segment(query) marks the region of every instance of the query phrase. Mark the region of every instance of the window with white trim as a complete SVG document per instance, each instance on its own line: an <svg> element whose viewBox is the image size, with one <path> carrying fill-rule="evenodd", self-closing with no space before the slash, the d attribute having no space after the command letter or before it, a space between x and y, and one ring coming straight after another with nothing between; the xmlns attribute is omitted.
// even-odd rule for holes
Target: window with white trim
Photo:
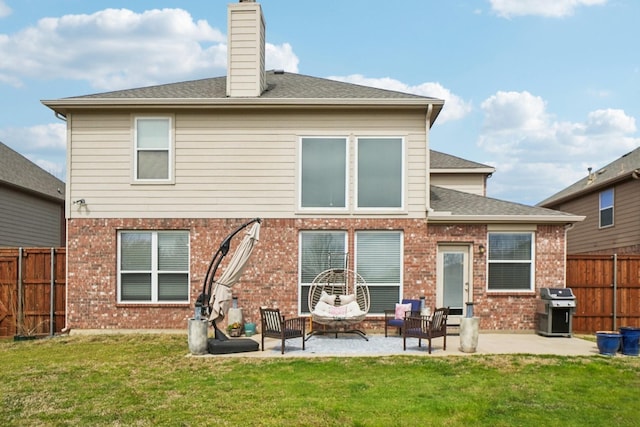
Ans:
<svg viewBox="0 0 640 427"><path fill-rule="evenodd" d="M330 268L344 268L347 264L347 233L344 231L301 231L299 235L299 251L300 249L299 261L300 305L302 313L309 313L308 301L308 297L311 285L315 277L320 273Z"/></svg>
<svg viewBox="0 0 640 427"><path fill-rule="evenodd" d="M612 188L607 190L600 192L599 197L599 227L602 228L609 227L614 225L614 191Z"/></svg>
<svg viewBox="0 0 640 427"><path fill-rule="evenodd" d="M403 233L399 231L357 231L355 235L355 269L367 283L370 295L370 314L383 314L385 309L393 308L401 298Z"/></svg>
<svg viewBox="0 0 640 427"><path fill-rule="evenodd" d="M488 291L533 291L534 265L534 233L528 233L493 232L488 234Z"/></svg>
<svg viewBox="0 0 640 427"><path fill-rule="evenodd" d="M118 236L118 301L124 303L189 303L189 233L185 231L119 231Z"/></svg>
<svg viewBox="0 0 640 427"><path fill-rule="evenodd" d="M347 188L347 138L323 137L305 137L301 139L300 208L315 208L342 209L346 208Z"/></svg>
<svg viewBox="0 0 640 427"><path fill-rule="evenodd" d="M172 154L171 119L167 117L139 117L135 119L135 154L134 167L135 171L134 176L136 181L168 181L172 179Z"/></svg>
<svg viewBox="0 0 640 427"><path fill-rule="evenodd" d="M404 164L404 142L402 138L392 137L384 138L358 138L357 143L357 208L403 208Z"/></svg>

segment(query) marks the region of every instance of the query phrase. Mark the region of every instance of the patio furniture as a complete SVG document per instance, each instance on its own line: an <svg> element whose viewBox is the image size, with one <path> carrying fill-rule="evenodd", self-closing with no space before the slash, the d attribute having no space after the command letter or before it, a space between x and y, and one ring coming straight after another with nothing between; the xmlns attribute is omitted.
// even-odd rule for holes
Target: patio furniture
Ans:
<svg viewBox="0 0 640 427"><path fill-rule="evenodd" d="M443 350L446 350L447 323L447 319L449 312L449 307L445 308L437 308L431 316L415 316L410 314L405 317L405 323L403 331L403 349L406 350L406 344L407 338L418 338L418 347L421 347L422 338L428 340L428 351L431 355L432 345L432 338L443 337Z"/></svg>
<svg viewBox="0 0 640 427"><path fill-rule="evenodd" d="M405 313L409 313L415 316L420 316L421 302L419 299L402 299L400 304L396 304L396 308L392 310L384 310L385 318L385 337L388 337L388 328L398 328L398 334L401 335L404 324ZM400 307L400 305L404 306Z"/></svg>
<svg viewBox="0 0 640 427"><path fill-rule="evenodd" d="M308 298L308 306L312 316L312 320L314 324L313 329L309 334L308 338L315 334L334 333L337 339L337 333L355 333L368 341L366 333L362 330L355 327L364 320L370 308L370 296L368 287L364 279L357 273L348 269L327 269L315 277L310 288Z"/></svg>
<svg viewBox="0 0 640 427"><path fill-rule="evenodd" d="M302 338L302 349L305 350L305 329L306 319L301 317L287 319L281 315L279 309L260 308L261 319L262 351L264 351L264 341L265 337L276 338L281 340L281 354L284 354L285 340L293 338Z"/></svg>

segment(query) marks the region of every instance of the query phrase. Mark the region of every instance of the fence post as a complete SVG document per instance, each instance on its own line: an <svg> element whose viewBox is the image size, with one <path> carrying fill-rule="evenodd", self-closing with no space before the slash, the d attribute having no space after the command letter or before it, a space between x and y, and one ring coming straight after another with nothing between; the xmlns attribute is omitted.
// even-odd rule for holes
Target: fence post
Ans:
<svg viewBox="0 0 640 427"><path fill-rule="evenodd" d="M53 336L55 332L55 248L51 248L50 273L50 336Z"/></svg>
<svg viewBox="0 0 640 427"><path fill-rule="evenodd" d="M16 330L16 335L22 335L24 330L23 294L22 266L23 262L23 249L21 246L18 250L18 281L17 285L18 290L17 301L17 307Z"/></svg>
<svg viewBox="0 0 640 427"><path fill-rule="evenodd" d="M613 256L613 331L617 330L617 253L614 253Z"/></svg>

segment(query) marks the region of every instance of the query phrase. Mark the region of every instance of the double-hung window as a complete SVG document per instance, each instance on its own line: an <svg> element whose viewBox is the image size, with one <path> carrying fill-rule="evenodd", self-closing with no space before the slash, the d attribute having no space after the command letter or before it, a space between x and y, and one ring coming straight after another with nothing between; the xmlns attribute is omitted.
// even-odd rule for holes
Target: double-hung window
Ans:
<svg viewBox="0 0 640 427"><path fill-rule="evenodd" d="M361 275L368 285L370 296L370 314L383 314L384 310L394 306L401 298L402 268L402 256L403 236L401 231L358 231L355 235L355 250L356 254L355 267L357 273Z"/></svg>
<svg viewBox="0 0 640 427"><path fill-rule="evenodd" d="M534 266L533 248L534 240L534 234L529 232L521 233L496 232L488 234L488 291L533 291Z"/></svg>
<svg viewBox="0 0 640 427"><path fill-rule="evenodd" d="M321 138L301 137L300 208L345 209L347 205L347 138L325 137Z"/></svg>
<svg viewBox="0 0 640 427"><path fill-rule="evenodd" d="M599 228L609 227L614 225L614 189L609 189L604 191L600 192L599 197Z"/></svg>
<svg viewBox="0 0 640 427"><path fill-rule="evenodd" d="M189 233L185 231L121 231L118 235L118 301L124 303L189 303Z"/></svg>
<svg viewBox="0 0 640 427"><path fill-rule="evenodd" d="M372 208L403 209L404 177L404 142L402 138L386 138L358 138L357 143L357 207L367 209Z"/></svg>
<svg viewBox="0 0 640 427"><path fill-rule="evenodd" d="M330 268L345 268L346 264L347 233L344 231L301 231L299 237L299 242L300 254L299 259L300 265L299 269L300 275L299 281L300 285L300 305L302 313L309 313L308 300L309 291L314 278L320 273Z"/></svg>
<svg viewBox="0 0 640 427"><path fill-rule="evenodd" d="M171 119L167 117L139 117L135 119L135 147L134 176L136 181L146 181L151 182L155 181L164 182L172 180L172 130Z"/></svg>

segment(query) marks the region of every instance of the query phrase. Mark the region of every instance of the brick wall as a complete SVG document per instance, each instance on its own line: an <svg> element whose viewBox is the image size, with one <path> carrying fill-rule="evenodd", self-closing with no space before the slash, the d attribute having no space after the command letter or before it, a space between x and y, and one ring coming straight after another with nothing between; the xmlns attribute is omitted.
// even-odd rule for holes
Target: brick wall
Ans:
<svg viewBox="0 0 640 427"><path fill-rule="evenodd" d="M242 219L70 219L68 226L68 286L67 327L74 329L128 329L171 328L186 329L187 319L193 315L193 303L202 290L204 277L212 257L225 237L246 220ZM486 293L486 255L480 255L477 250L479 244L486 245L486 225L426 225L426 220L408 219L265 219L262 225L260 240L240 281L233 289L246 320L259 323L259 306L278 306L286 316L296 316L298 311L297 279L298 231L303 230L344 230L348 231L349 253L353 253L354 234L356 230L404 230L404 298L418 298L424 290L428 306L435 306L437 244L456 243L473 245L473 277L475 314L481 318L481 329L530 330L534 329L535 293L512 294ZM117 231L123 229L171 230L178 229L190 230L191 240L191 304L145 305L117 304ZM564 231L562 226L540 226L536 235L536 288L564 286ZM368 330L383 328L381 318L372 318L363 325ZM239 234L234 238L228 260L242 238ZM224 261L216 276L224 271ZM353 268L353 256L349 262Z"/></svg>

